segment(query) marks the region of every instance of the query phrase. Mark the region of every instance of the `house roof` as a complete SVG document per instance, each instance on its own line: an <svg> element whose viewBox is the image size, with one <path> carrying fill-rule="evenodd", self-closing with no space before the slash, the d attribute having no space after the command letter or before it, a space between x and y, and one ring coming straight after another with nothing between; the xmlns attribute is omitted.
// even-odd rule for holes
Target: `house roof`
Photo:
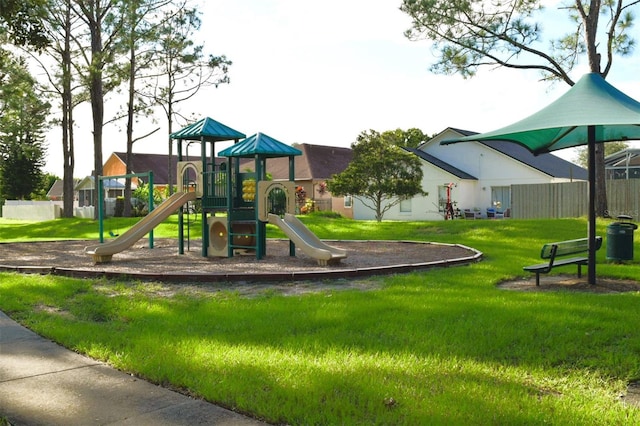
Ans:
<svg viewBox="0 0 640 426"><path fill-rule="evenodd" d="M95 188L95 180L94 176L90 175L80 180L76 183L75 190L84 190L91 189ZM102 181L104 189L107 190L112 189L112 190L116 189L121 190L125 188L125 184L117 179L103 179Z"/></svg>
<svg viewBox="0 0 640 426"><path fill-rule="evenodd" d="M617 167L636 166L640 166L640 149L627 148L620 151L614 153L605 157L605 167Z"/></svg>
<svg viewBox="0 0 640 426"><path fill-rule="evenodd" d="M586 180L588 179L588 171L582 167L549 153L534 155L527 149L520 145L509 141L490 141L486 142L478 141L479 143L497 151L552 177L559 178ZM470 136L478 134L477 132L453 128L448 128L464 136Z"/></svg>
<svg viewBox="0 0 640 426"><path fill-rule="evenodd" d="M168 185L168 155L161 154L132 153L131 167L132 173L144 173L149 171L153 171L153 176L154 184L164 185ZM115 155L124 165L126 162L126 153L120 152L115 152L111 155ZM172 164L171 166L173 171L177 170L177 156L173 155L171 158ZM186 157L183 157L183 161L197 161L202 158L198 156L190 156Z"/></svg>
<svg viewBox="0 0 640 426"><path fill-rule="evenodd" d="M556 178L560 178L588 180L588 171L582 167L549 153L545 153L535 156L527 149L517 144L506 141L495 141L491 142L480 142L485 145L521 162L526 164L540 171Z"/></svg>
<svg viewBox="0 0 640 426"><path fill-rule="evenodd" d="M47 197L51 199L54 198L59 198L63 197L64 189L64 181L61 179L56 179L50 188L47 193ZM73 184L74 188L79 183L80 179L73 179Z"/></svg>
<svg viewBox="0 0 640 426"><path fill-rule="evenodd" d="M351 148L336 147L319 145L301 144L299 147L303 153L304 159L306 161L310 178L315 179L329 179L335 174L343 172L352 160L353 154Z"/></svg>
<svg viewBox="0 0 640 426"><path fill-rule="evenodd" d="M405 147L404 149L415 154L423 160L461 179L477 180L477 178L441 160L436 157L425 152L419 149Z"/></svg>
<svg viewBox="0 0 640 426"><path fill-rule="evenodd" d="M294 146L301 151L302 155L294 157L295 180L325 180L330 179L333 175L344 171L352 159L352 150L348 148L306 144L299 144ZM288 157L268 158L266 165L267 172L275 179L289 179L289 161ZM253 168L253 160L243 159L241 162L241 168Z"/></svg>

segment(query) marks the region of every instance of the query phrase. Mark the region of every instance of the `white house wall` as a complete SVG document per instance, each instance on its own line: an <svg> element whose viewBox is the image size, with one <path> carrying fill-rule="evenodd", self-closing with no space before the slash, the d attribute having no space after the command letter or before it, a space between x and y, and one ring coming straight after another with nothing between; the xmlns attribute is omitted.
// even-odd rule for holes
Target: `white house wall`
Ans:
<svg viewBox="0 0 640 426"><path fill-rule="evenodd" d="M465 199L464 204L470 201L483 211L492 206L491 191L492 187L508 186L522 184L536 184L556 182L564 180L555 179L551 176L497 151L477 142L467 142L449 145L440 145L441 140L453 137L460 137L458 133L448 130L421 147L424 151L444 161L473 176L478 178L474 196ZM463 208L469 208L472 206L464 205Z"/></svg>
<svg viewBox="0 0 640 426"><path fill-rule="evenodd" d="M422 187L424 191L428 192L428 196L424 197L414 197L411 201L411 212L401 212L399 203L394 206L384 214L384 220L420 221L427 220L443 220L444 218L442 213L438 211L438 187L451 183L456 184L451 193L451 198L455 208L471 208L477 204L471 203L467 206L461 207L465 200L473 199L477 193L477 182L473 180L462 180L443 170L428 163L423 161L423 174ZM365 207L361 201L354 197L354 219L361 220L375 220L375 212L369 208Z"/></svg>

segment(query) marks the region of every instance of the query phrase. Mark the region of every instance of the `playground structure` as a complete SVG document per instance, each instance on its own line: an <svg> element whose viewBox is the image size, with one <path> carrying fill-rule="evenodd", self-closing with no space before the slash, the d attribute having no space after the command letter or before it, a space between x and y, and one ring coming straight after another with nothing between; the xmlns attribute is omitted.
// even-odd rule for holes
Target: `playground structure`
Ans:
<svg viewBox="0 0 640 426"><path fill-rule="evenodd" d="M186 203L200 199L202 210L202 257L232 257L237 254L255 253L256 259L262 259L266 253L266 223L271 223L281 228L290 241L289 256L295 256L296 243L305 254L317 260L321 266L338 262L348 256L345 251L323 243L295 217L294 157L302 152L260 132L239 142L245 135L209 118L205 118L172 134L171 138L177 142L177 193L162 203L140 222L116 239L108 243L84 249L93 257L95 263L109 262L113 254L126 249L152 230L167 217L178 210L178 234L179 254L184 254L184 213L181 207ZM268 181L266 175L267 158L289 157L289 181ZM193 143L200 143L200 161L182 161L189 156L185 153ZM234 144L215 155L215 142L234 140ZM240 161L243 157L253 159L253 170L240 170Z"/></svg>

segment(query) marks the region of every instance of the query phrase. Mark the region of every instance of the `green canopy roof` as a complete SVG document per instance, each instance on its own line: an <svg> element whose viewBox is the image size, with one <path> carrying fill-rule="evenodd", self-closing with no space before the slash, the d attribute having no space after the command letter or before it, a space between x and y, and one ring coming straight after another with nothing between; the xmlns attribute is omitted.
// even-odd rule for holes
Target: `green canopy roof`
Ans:
<svg viewBox="0 0 640 426"><path fill-rule="evenodd" d="M223 141L241 139L246 137L246 135L231 128L217 121L207 117L189 125L176 132L173 133L169 136L173 139L192 140L219 141Z"/></svg>
<svg viewBox="0 0 640 426"><path fill-rule="evenodd" d="M301 151L295 148L285 144L263 133L257 133L242 141L227 148L219 152L218 156L229 157L253 157L257 155L264 157L284 157L302 155Z"/></svg>
<svg viewBox="0 0 640 426"><path fill-rule="evenodd" d="M543 109L524 119L508 126L490 132L454 139L445 140L440 143L444 145L460 142L473 141L506 140L520 144L535 154L588 144L587 130L588 126L595 126L596 132L594 143L640 139L640 103L631 98L608 83L597 73L591 73L584 76L560 98Z"/></svg>

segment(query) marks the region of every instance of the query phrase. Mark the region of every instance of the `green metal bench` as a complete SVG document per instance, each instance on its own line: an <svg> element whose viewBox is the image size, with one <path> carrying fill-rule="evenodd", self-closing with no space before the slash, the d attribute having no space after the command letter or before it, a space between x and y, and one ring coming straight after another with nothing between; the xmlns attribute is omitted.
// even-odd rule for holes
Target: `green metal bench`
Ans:
<svg viewBox="0 0 640 426"><path fill-rule="evenodd" d="M548 262L524 267L522 268L526 271L532 272L536 274L536 286L540 285L539 277L541 273L548 273L555 267L570 265L575 264L578 268L578 277L581 277L581 267L588 264L588 257L582 256L566 258L566 256L589 252L588 238L578 239L544 244L541 251L541 259L548 259ZM602 237L596 236L596 251L602 246Z"/></svg>

